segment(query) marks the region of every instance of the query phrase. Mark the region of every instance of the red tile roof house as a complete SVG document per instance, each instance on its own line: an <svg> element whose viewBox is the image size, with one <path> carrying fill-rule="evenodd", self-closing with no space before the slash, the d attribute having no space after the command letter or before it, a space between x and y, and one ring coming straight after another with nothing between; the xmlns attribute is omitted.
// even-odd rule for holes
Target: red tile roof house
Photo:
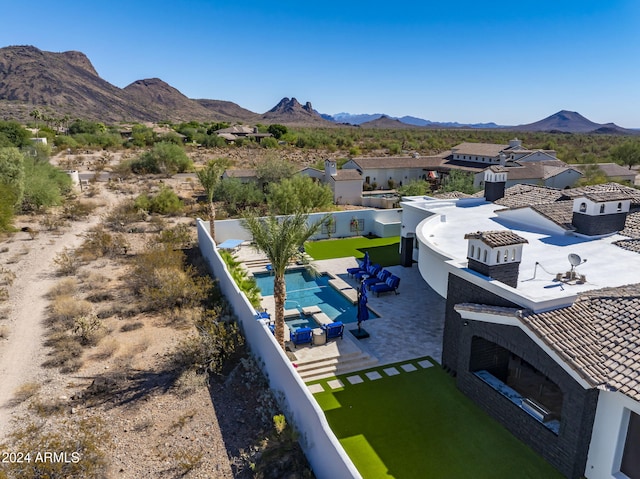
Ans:
<svg viewBox="0 0 640 479"><path fill-rule="evenodd" d="M542 455L566 477L590 479L640 477L640 261L640 191L614 183L563 190L521 184L505 190L504 176L495 175L485 191L500 192L489 202L485 198L439 199L424 197L406 198L402 203L402 248L407 249L426 282L447 300L441 365L455 377L458 388L520 439Z"/></svg>

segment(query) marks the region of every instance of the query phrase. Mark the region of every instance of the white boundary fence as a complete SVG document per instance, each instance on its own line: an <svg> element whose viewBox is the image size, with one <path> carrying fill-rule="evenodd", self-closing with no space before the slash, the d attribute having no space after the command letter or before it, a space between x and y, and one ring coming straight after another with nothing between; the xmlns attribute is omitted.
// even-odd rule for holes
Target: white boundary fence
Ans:
<svg viewBox="0 0 640 479"><path fill-rule="evenodd" d="M300 435L300 443L317 479L353 478L361 479L362 477L329 426L323 412L263 321L256 320L255 311L243 292L241 292L231 277L209 234L208 223L197 218L197 231L199 248L214 278L218 279L220 288L232 307L251 351L261 366L278 401L285 411L288 421L292 421Z"/></svg>

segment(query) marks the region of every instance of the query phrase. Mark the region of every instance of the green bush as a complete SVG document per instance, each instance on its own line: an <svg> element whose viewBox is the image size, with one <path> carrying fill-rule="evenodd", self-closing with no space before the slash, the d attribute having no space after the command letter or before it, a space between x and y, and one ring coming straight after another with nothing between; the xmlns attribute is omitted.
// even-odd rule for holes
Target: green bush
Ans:
<svg viewBox="0 0 640 479"><path fill-rule="evenodd" d="M154 145L152 149L140 155L137 159L130 163L130 167L134 173L141 173L164 174L171 175L188 171L193 169L193 164L186 154L182 147L172 143L161 142Z"/></svg>
<svg viewBox="0 0 640 479"><path fill-rule="evenodd" d="M31 158L25 159L25 176L24 195L22 205L23 211L32 211L51 206L62 205L64 195L71 191L72 183L70 178L66 173L47 162Z"/></svg>
<svg viewBox="0 0 640 479"><path fill-rule="evenodd" d="M152 196L145 194L140 195L134 202L135 207L146 211L152 213L171 215L179 214L183 210L184 206L183 202L171 188L163 186L159 192L156 195Z"/></svg>

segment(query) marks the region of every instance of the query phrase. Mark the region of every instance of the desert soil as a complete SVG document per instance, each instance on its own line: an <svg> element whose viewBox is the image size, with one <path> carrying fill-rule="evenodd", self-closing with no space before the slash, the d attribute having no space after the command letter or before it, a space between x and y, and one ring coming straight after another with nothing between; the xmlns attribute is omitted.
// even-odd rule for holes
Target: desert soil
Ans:
<svg viewBox="0 0 640 479"><path fill-rule="evenodd" d="M51 303L48 293L60 280L54 259L66 249L72 250L81 244L86 233L119 201L132 197L131 193L108 189L105 183L97 183L92 189L91 198L82 198L100 205L88 220L76 221L54 233L41 227L36 216L19 216L15 224L18 228L29 227L38 234L21 231L0 239L0 267L13 272L16 279L8 287L9 299L0 303L0 441L11 452L11 434L30 421L55 427L56 421L83 418L99 418L108 432L104 443L99 445L105 453L106 467L104 476L117 478L166 477L214 478L251 477L242 459L264 431L264 419L257 414L264 391L252 387L240 365L226 380L214 380L208 385L202 378L192 377L178 388L170 371L166 371L166 358L181 340L196 332L188 320L177 325L169 318L158 315L139 314L130 317L122 306L120 314L103 315L108 334L97 345L83 349L80 369L69 373L43 366L52 351L46 344L47 320ZM117 296L126 288L127 267L125 263L100 259L82 268L78 275L79 290L84 297L97 292ZM132 235L130 256L143 246L144 241ZM136 326L123 332L124 324ZM181 179L174 187L179 191ZM97 302L96 310L104 307Z"/></svg>

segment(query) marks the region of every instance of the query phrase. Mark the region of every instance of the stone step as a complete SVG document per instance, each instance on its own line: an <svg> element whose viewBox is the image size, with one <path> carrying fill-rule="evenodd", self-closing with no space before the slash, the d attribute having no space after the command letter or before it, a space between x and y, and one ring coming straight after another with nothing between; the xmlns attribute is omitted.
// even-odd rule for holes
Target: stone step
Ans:
<svg viewBox="0 0 640 479"><path fill-rule="evenodd" d="M369 356L364 355L364 356L347 361L328 362L328 363L310 370L302 370L301 372L298 366L298 373L303 380L303 381L308 382L315 380L353 372L371 368L378 365L378 360Z"/></svg>

